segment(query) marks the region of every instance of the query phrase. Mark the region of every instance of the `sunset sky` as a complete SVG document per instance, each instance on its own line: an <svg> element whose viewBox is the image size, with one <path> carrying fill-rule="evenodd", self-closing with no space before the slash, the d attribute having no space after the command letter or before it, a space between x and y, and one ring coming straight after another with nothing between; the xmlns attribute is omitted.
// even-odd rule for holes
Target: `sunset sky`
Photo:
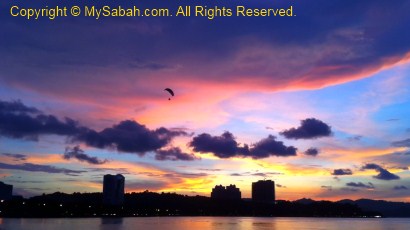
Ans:
<svg viewBox="0 0 410 230"><path fill-rule="evenodd" d="M322 0L274 1L258 0L236 1L149 0L137 1L57 1L59 5L109 4L113 6L166 7L174 9L179 5L197 5L234 7L239 4L251 7L294 7L295 17L220 17L210 20L205 17L92 18L78 17L32 20L9 16L10 5L30 7L56 6L56 1L0 1L0 180L15 187L13 192L27 197L44 193L60 192L102 192L102 175L122 173L126 179L126 192L150 190L209 196L213 186L234 184L239 187L244 198L251 198L251 182L263 179L275 180L277 199L293 200L303 198L334 200L368 198L410 202L410 1L360 0ZM175 96L168 100L167 87L174 89Z"/></svg>

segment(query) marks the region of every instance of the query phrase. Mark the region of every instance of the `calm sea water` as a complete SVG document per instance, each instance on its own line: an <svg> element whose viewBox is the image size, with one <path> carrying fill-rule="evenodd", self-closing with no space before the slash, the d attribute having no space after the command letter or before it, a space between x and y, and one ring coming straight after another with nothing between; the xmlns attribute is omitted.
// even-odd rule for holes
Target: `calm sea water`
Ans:
<svg viewBox="0 0 410 230"><path fill-rule="evenodd" d="M177 229L186 230L195 230L208 229L223 230L230 229L247 230L251 229L260 230L270 229L277 230L299 229L314 230L325 230L329 229L344 230L351 230L355 229L366 230L406 230L410 229L410 219L387 218L379 219L348 219L326 218L264 218L242 217L152 217L148 218L99 218L67 219L63 218L51 219L18 219L0 218L0 230L18 230L22 229L33 230L49 230L53 229L64 230L82 229L91 230L137 230L141 229L166 230L173 230Z"/></svg>

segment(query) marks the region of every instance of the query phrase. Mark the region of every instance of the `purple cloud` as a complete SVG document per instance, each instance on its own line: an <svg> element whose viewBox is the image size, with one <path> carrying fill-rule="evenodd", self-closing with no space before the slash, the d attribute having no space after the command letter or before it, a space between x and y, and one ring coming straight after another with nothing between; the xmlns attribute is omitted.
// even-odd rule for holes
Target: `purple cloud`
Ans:
<svg viewBox="0 0 410 230"><path fill-rule="evenodd" d="M315 139L317 138L330 136L332 135L331 128L330 126L323 122L314 118L307 118L309 119L302 120L300 126L296 128L292 128L287 130L282 131L280 134L284 136L289 139Z"/></svg>
<svg viewBox="0 0 410 230"><path fill-rule="evenodd" d="M242 148L236 141L234 136L230 132L226 132L219 136L212 136L209 134L204 133L197 136L193 138L189 145L196 152L205 153L209 152L220 158L241 157L251 157L255 159L264 158L272 156L280 156L284 157L296 155L296 148L292 146L285 146L282 141L277 141L275 136L270 135L266 138L262 139L254 144L250 147L245 144Z"/></svg>
<svg viewBox="0 0 410 230"><path fill-rule="evenodd" d="M101 131L97 131L81 125L76 121L67 117L62 121L54 115L48 115L35 108L26 106L19 101L5 102L7 101L0 101L0 136L19 139L38 140L39 136L44 135L52 135L50 134L65 136L69 137L71 143L80 142L92 147L114 149L121 152L136 153L142 156L147 152L158 150L168 145L174 137L181 136L190 136L184 130L176 129L175 130L162 127L151 130L135 121L130 120L126 120L112 126ZM103 163L78 152L72 151L66 153L66 160L73 157L91 163Z"/></svg>
<svg viewBox="0 0 410 230"><path fill-rule="evenodd" d="M334 169L332 173L331 174L331 175L338 176L347 175L351 175L353 174L351 169Z"/></svg>
<svg viewBox="0 0 410 230"><path fill-rule="evenodd" d="M317 156L319 153L319 149L315 148L311 148L307 149L304 153L305 155L310 156Z"/></svg>
<svg viewBox="0 0 410 230"><path fill-rule="evenodd" d="M173 148L162 150L157 150L155 155L155 159L158 160L164 161L165 160L178 161L176 160L189 161L198 160L199 158L192 154L185 153L178 147L173 147Z"/></svg>
<svg viewBox="0 0 410 230"><path fill-rule="evenodd" d="M365 170L372 169L378 172L379 174L373 177L380 180L396 180L400 179L400 177L396 175L391 173L387 170L380 166L380 165L372 163L369 163L362 166L362 170Z"/></svg>
<svg viewBox="0 0 410 230"><path fill-rule="evenodd" d="M350 182L345 184L347 185L345 186L360 188L374 189L375 188L373 184L370 182L369 182L366 184L365 184L361 182L355 183L357 182Z"/></svg>
<svg viewBox="0 0 410 230"><path fill-rule="evenodd" d="M67 147L63 156L64 159L69 160L73 158L78 160L82 162L86 162L90 164L94 164L96 165L103 164L109 161L105 160L98 159L97 157L92 157L84 153L84 152L78 145L76 146L72 147L74 148Z"/></svg>

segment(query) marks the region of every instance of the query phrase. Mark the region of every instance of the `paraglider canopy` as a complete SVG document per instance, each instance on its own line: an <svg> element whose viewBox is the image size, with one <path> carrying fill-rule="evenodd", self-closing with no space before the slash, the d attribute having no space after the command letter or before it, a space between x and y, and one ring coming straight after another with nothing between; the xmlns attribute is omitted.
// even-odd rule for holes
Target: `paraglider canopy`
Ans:
<svg viewBox="0 0 410 230"><path fill-rule="evenodd" d="M164 90L171 94L173 97L174 95L174 94L173 90L169 88L165 88ZM171 98L167 99L170 100L170 99Z"/></svg>

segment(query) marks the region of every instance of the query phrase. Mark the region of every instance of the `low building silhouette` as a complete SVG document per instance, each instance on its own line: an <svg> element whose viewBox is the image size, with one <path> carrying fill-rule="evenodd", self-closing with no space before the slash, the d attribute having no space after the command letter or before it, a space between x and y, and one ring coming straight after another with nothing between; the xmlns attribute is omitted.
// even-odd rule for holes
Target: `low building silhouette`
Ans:
<svg viewBox="0 0 410 230"><path fill-rule="evenodd" d="M12 194L13 186L11 185L6 184L2 182L0 182L0 200L11 200L12 198Z"/></svg>
<svg viewBox="0 0 410 230"><path fill-rule="evenodd" d="M217 185L213 188L211 194L211 198L215 199L226 200L240 200L241 198L241 194L240 189L236 187L237 186L230 184L232 185L227 186Z"/></svg>
<svg viewBox="0 0 410 230"><path fill-rule="evenodd" d="M110 205L115 206L122 205L124 201L124 196L125 178L123 175L119 174L115 175L107 174L108 175L104 175L103 188L103 204L106 205Z"/></svg>
<svg viewBox="0 0 410 230"><path fill-rule="evenodd" d="M274 203L275 201L275 185L274 181L270 180L260 180L252 183L252 201L262 203Z"/></svg>

